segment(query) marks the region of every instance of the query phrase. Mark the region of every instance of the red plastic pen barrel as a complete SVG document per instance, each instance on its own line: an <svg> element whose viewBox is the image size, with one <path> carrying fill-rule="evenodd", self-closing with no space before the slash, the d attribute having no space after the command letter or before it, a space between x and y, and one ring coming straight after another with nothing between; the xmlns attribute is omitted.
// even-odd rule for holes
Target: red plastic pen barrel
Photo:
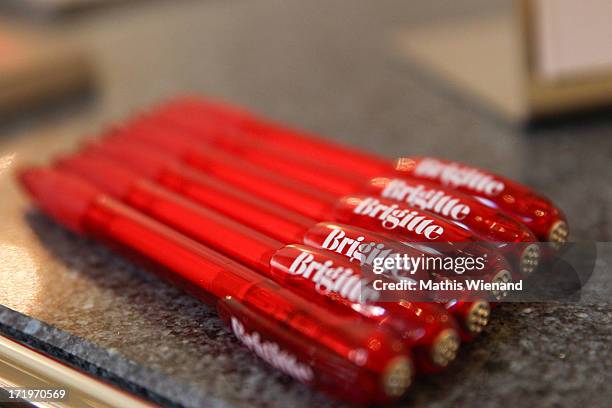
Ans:
<svg viewBox="0 0 612 408"><path fill-rule="evenodd" d="M247 190L260 197L285 206L308 216L314 202L319 207L317 212L322 212L314 219L319 220L331 219L344 223L388 234L404 242L453 242L447 249L461 248L464 255L481 256L487 252L491 262L500 255L463 229L436 216L417 209L405 208L400 204L390 204L374 198L354 196L344 198L336 202L315 197L305 190L299 189L291 189L289 196L285 195L288 182L284 182L282 186L276 183L273 176L259 170L245 169L231 159L221 158L215 154L200 155L198 151L189 149L189 144L177 143L164 138L163 143L167 147L166 151L174 150L168 156L178 156L191 165L217 177L238 188ZM95 150L102 154L107 154L120 160L126 160L137 167L150 169L154 179L158 179L172 161L159 155L145 153L151 150L149 146L138 140L134 141L123 135L109 138L103 143L90 147L90 151ZM506 271L492 271L491 279L495 279L498 274ZM393 224L392 220L397 218L401 213L401 222Z"/></svg>
<svg viewBox="0 0 612 408"><path fill-rule="evenodd" d="M424 181L383 177L377 177L364 184L363 180L352 177L336 167L325 167L318 162L305 160L296 156L287 157L286 153L281 150L249 141L248 138L216 132L212 129L204 131L193 129L181 129L180 124L172 125L155 116L138 120L126 126L122 131L133 137L139 137L145 140L152 138L158 139L185 140L186 136L224 150L253 164L281 174L289 175L294 179L320 190L338 196L367 193L379 195L385 198L399 201L433 213L443 218L453 221L491 241L508 243L519 242L533 242L537 239L524 225L487 206L470 196Z"/></svg>
<svg viewBox="0 0 612 408"><path fill-rule="evenodd" d="M91 177L100 176L97 183L108 183L107 188L119 188L114 179L122 179L118 176L104 177L109 172L118 172L118 166L126 166L140 175L153 180L172 191L189 198L200 204L215 210L284 243L301 242L320 247L317 240L307 233L310 227L316 230L315 221L236 189L204 174L191 170L155 151L134 143L105 143L87 146L86 151L99 159L106 157L114 161L116 165L100 171L85 172ZM369 242L378 246L382 245L387 250L387 240L370 233ZM461 331L461 339L468 340L482 329L475 332ZM475 324L487 325L486 322L462 322L462 327L471 327ZM351 234L357 239L360 235L353 229L344 228L344 233ZM470 316L458 315L459 319L470 318ZM122 189L114 194L126 194Z"/></svg>
<svg viewBox="0 0 612 408"><path fill-rule="evenodd" d="M156 151L145 148L138 144L118 143L107 143L103 144L91 144L86 147L85 153L100 158L107 158L179 194L222 213L228 215L246 225L282 242L299 242L304 231L316 221L238 189L218 179L197 171L163 155ZM110 179L109 184L115 184Z"/></svg>
<svg viewBox="0 0 612 408"><path fill-rule="evenodd" d="M21 183L44 212L76 232L98 239L129 255L159 265L159 274L205 300L217 304L220 314L243 343L270 364L299 380L337 397L358 403L376 403L387 402L404 394L411 380L411 365L409 355L397 338L363 321L337 316L297 296L246 268L97 191L91 186L77 178L50 169L30 169L20 174Z"/></svg>
<svg viewBox="0 0 612 408"><path fill-rule="evenodd" d="M179 139L183 139L187 136L222 149L261 167L283 174L290 174L292 178L331 194L344 195L366 192L403 202L434 213L444 218L454 221L479 234L485 239L500 242L534 242L536 239L526 227L492 208L483 204L470 196L426 182L413 179L395 179L387 177L376 177L366 184L337 167L324 166L317 162L294 155L288 156L285 151L250 141L248 137L229 134L207 126L203 129L192 126L181 126L181 121L164 121L164 117L152 115L148 118L137 120L122 130L133 137Z"/></svg>
<svg viewBox="0 0 612 408"><path fill-rule="evenodd" d="M227 132L218 126L206 126L195 129L184 125L179 121L168 121L161 117L152 115L135 120L121 128L121 132L134 137L140 136L145 138L158 137L177 140L189 137L196 143L213 147L251 164L275 173L290 175L293 179L329 194L340 195L350 194L358 192L363 189L364 181L346 174L340 174L339 170L330 166L325 166L321 162L295 155L288 158L284 150L252 140L246 135Z"/></svg>
<svg viewBox="0 0 612 408"><path fill-rule="evenodd" d="M336 197L286 178L281 175L270 172L239 160L224 152L216 149L203 149L188 138L175 137L171 138L162 133L130 133L121 130L111 133L106 139L108 145L126 146L132 143L132 146L145 145L176 159L190 166L251 193L289 209L293 209L310 218L323 219L333 207Z"/></svg>
<svg viewBox="0 0 612 408"><path fill-rule="evenodd" d="M307 157L314 157L324 162L335 163L340 167L361 174L365 177L371 177L389 170L390 164L388 160L382 159L349 147L332 143L315 135L297 131L269 121L263 121L245 110L241 110L217 103L208 102L202 98L195 97L187 99L177 99L155 110L155 114L166 114L196 126L202 126L203 122L213 126L231 128L255 135L259 139L289 151L298 152Z"/></svg>
<svg viewBox="0 0 612 408"><path fill-rule="evenodd" d="M370 193L430 212L478 235L481 239L496 242L496 247L525 275L532 273L538 265L540 251L533 233L522 224L487 206L472 197L453 190L418 180L381 177L373 178L369 183L365 183L343 173L336 168L324 168L321 164L304 160L296 156L288 157L281 151L247 141L242 137L216 132L212 129L201 131L190 129L183 129L177 125L172 125L157 116L153 116L135 121L121 129L120 133L127 134L132 138L147 141L151 140L182 154L190 140L194 143L203 141L208 145L219 147L225 151L250 163L282 175L288 175L297 181L338 197L351 194ZM207 150L200 150L204 155Z"/></svg>
<svg viewBox="0 0 612 408"><path fill-rule="evenodd" d="M215 176L283 206L295 209L305 215L320 220L329 218L330 209L338 195L323 194L309 186L292 181L288 176L273 173L249 164L245 164L239 160L215 149L198 147L196 142L180 133L169 133L152 128L148 131L140 126L130 126L116 132L110 139L114 141L133 140L151 143L199 170ZM470 217L464 217L463 222L468 222L472 228L467 228L453 219L445 214L451 210L441 204L457 203L460 198L465 202L474 201L466 197L453 198L453 193L443 196L437 195L438 206L430 206L434 211L439 207L438 214L433 215L446 225L447 237L437 241L485 241L491 239L496 242L495 247L503 253L522 274L529 274L537 268L539 257L539 247L534 244L522 244L523 241L532 242L536 239L526 228L491 209L476 202L472 202L472 207L482 207ZM371 224L370 219L349 215L353 220L352 224L360 226ZM417 241L424 238L411 229L402 232L408 235L406 239ZM414 206L413 211L418 212L418 216L429 216L420 208L412 203L402 203L401 206ZM375 184L371 186L361 188L376 191ZM333 181L334 175L330 173L325 179ZM468 207L464 203L462 216ZM289 166L284 174L291 174ZM349 224L341 218L336 220ZM456 238L450 237L452 231ZM301 167L296 163L295 167Z"/></svg>
<svg viewBox="0 0 612 408"><path fill-rule="evenodd" d="M146 139L137 139L131 142L130 135L121 134L107 139L104 149L127 150L132 142L132 150L137 149L138 144L144 148L144 140L149 141L160 150L205 173L216 177L228 183L309 217L322 220L334 215L335 220L345 223L374 229L381 232L395 233L405 241L422 242L432 241L461 242L478 240L473 234L432 214L416 209L408 209L401 205L363 196L350 196L337 200L334 196L321 194L316 190L301 186L291 185L291 181L252 166L244 164L218 151L199 149L185 140L170 139L162 135L145 135ZM389 228L390 221L399 212L403 213L404 228Z"/></svg>
<svg viewBox="0 0 612 408"><path fill-rule="evenodd" d="M387 173L390 169L389 163L385 160L359 152L355 154L348 149L341 146L334 146L328 142L275 126L270 126L245 111L241 111L218 104L209 102L196 97L175 101L154 112L152 116L157 118L161 117L188 131L198 131L202 133L215 134L220 139L235 136L237 129L243 129L251 127L251 132L244 133L240 136L254 135L253 140L272 142L268 144L284 151L289 159L301 160L294 152L307 153L303 156L315 157L321 161L335 164L332 169L338 172L348 171L361 174L364 178ZM528 248L522 253L520 265L522 271L526 273L535 268L537 264L538 253L537 248ZM473 205L479 206L472 200Z"/></svg>
<svg viewBox="0 0 612 408"><path fill-rule="evenodd" d="M209 246L237 260L305 296L349 315L358 313L395 331L412 347L418 348L416 357L420 367L426 371L439 370L453 360L458 347L456 327L447 312L440 306L432 303L388 302L378 302L376 291L369 296L367 291L372 291L361 276L359 262L352 263L337 255L306 246L296 245L287 246L214 211L197 205L147 181L111 162L98 158L75 156L59 161L60 169L73 173L91 182L102 191L119 199L148 215ZM304 232L308 240L317 241L319 230L312 228ZM424 270L414 278L430 279ZM346 258L359 257L354 249ZM356 234L348 228L344 228L344 235Z"/></svg>
<svg viewBox="0 0 612 408"><path fill-rule="evenodd" d="M160 108L154 113L166 117L172 117L176 120L194 127L202 126L202 123L209 123L208 127L212 128L211 122L220 127L234 127L244 131L257 139L284 149L289 157L298 152L306 156L315 157L324 162L335 164L337 168L347 172L359 174L366 179L388 174L393 168L402 176L432 181L440 185L451 187L478 198L486 205L500 209L529 227L540 240L553 242L560 245L566 241L569 233L567 223L562 211L546 198L536 193L528 187L481 169L455 162L431 158L399 158L393 166L385 159L356 150L260 119L243 111L233 111L225 106L209 102L203 99L192 98L188 100L178 100Z"/></svg>
<svg viewBox="0 0 612 408"><path fill-rule="evenodd" d="M315 219L320 220L336 216L351 219L350 224L367 228L374 228L397 239L410 242L420 242L427 241L427 237L419 233L419 229L407 228L391 231L384 227L386 221L372 219L371 214L354 214L352 209L337 203L324 204L321 198L317 198L306 189L291 189L288 200L285 194L289 183L285 181L280 185L275 182L276 176L267 174L267 172L257 169L244 168L240 162L236 163L233 159L219 158L224 154L201 156L198 151L191 151L189 143L172 141L166 138L160 138L157 152L141 140L132 140L128 135L115 134L103 143L90 146L89 150L108 155L135 167L137 171L145 169L154 178L159 180L173 162L170 157L186 154L190 159L188 163L199 169L205 165L207 172L238 188L245 189L262 198L298 211L313 208L313 202L319 207L317 212L325 212ZM423 214L426 223L430 219L436 219L437 227L447 224L448 230L444 238L457 243L446 248L455 253L457 248L462 248L462 256L480 256L490 251L488 258L491 265L500 265L495 260L501 256L494 251L478 242L472 242L459 246L459 242L464 242L469 233L431 214ZM502 277L507 277L510 267L490 271L482 278L487 281L496 282ZM345 213L341 215L333 209L337 205ZM421 211L412 209L408 212L418 213ZM194 161L201 162L201 165L194 165ZM305 204L297 197L303 197ZM477 241L472 237L471 241ZM326 211L321 211L326 207Z"/></svg>

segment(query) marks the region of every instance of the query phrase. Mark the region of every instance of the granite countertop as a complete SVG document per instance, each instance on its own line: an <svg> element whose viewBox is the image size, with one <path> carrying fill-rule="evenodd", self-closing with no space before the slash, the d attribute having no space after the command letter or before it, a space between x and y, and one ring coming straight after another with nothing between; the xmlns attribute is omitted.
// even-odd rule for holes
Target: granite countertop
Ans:
<svg viewBox="0 0 612 408"><path fill-rule="evenodd" d="M524 182L552 198L566 211L575 241L610 241L612 212L612 120L606 117L528 131L501 121L426 77L394 53L389 32L433 19L465 14L494 12L508 5L500 1L445 2L351 1L202 1L142 2L66 19L62 34L72 36L95 51L99 85L95 96L83 97L11 120L0 127L0 259L0 332L164 405L285 407L342 406L272 370L237 343L211 309L93 243L75 236L32 209L13 181L12 170L25 162L42 161L69 149L100 129L164 98L186 91L215 95L284 121L387 156L427 154L473 163ZM574 303L504 304L495 310L492 324L478 340L463 347L457 362L444 374L419 380L401 406L608 406L612 398L611 315L609 275L612 247L602 243L597 267L602 277L597 296Z"/></svg>

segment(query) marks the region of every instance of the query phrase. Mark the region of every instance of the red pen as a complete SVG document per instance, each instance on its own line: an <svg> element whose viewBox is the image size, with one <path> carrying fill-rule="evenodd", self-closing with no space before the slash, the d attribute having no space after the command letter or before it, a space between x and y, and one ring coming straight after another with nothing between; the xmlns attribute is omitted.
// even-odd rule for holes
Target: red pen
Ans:
<svg viewBox="0 0 612 408"><path fill-rule="evenodd" d="M488 244L467 230L427 212L398 203L363 195L347 196L340 199L294 182L289 179L250 165L213 149L201 149L184 139L157 136L138 135L134 138L125 133L114 133L106 139L103 148L110 150L130 150L154 147L169 157L173 157L201 171L258 196L317 220L332 220L368 229L391 236L403 242L444 243L446 252L473 257L487 256L490 265L502 265L496 260L500 255ZM508 272L515 273L509 267L502 270L491 270L487 280L495 281L502 274L507 277Z"/></svg>
<svg viewBox="0 0 612 408"><path fill-rule="evenodd" d="M297 131L269 121L265 121L244 110L216 102L208 101L200 97L176 99L159 107L153 113L158 114L165 112L178 118L182 121L201 126L202 122L207 122L211 125L223 125L229 130L240 131L255 135L261 140L283 149L288 152L299 152L306 157L312 157L325 163L333 163L339 167L368 178L387 173L390 169L389 161L355 149L330 142L315 135L301 131Z"/></svg>
<svg viewBox="0 0 612 408"><path fill-rule="evenodd" d="M277 173L291 174L292 178L319 190L331 194L340 196L360 192L364 184L363 180L332 166L328 166L312 159L293 154L288 157L285 150L264 143L251 137L243 132L235 131L214 123L201 122L196 125L191 125L180 120L174 115L152 114L142 116L126 124L117 130L135 136L141 134L150 137L175 138L183 139L187 136L193 140L212 146L232 155L239 157L247 162Z"/></svg>
<svg viewBox="0 0 612 408"><path fill-rule="evenodd" d="M338 225L318 224L304 232L303 241L307 244L311 241L315 246L286 245L222 215L218 212L198 205L137 175L116 163L98 157L79 155L59 160L59 168L83 178L104 192L122 201L147 215L232 258L239 261L310 299L349 315L357 313L397 332L410 348L415 348L415 359L420 369L426 372L436 371L448 365L454 358L459 345L459 340L454 320L439 304L429 303L378 301L378 294L369 287L360 273L360 264L367 264L363 255L354 244L352 251L345 243L341 251L327 251L315 248L337 249L340 244L338 234L354 236L361 232L348 227ZM412 277L416 279L430 279L426 271L418 271ZM395 251L402 250L392 246Z"/></svg>
<svg viewBox="0 0 612 408"><path fill-rule="evenodd" d="M337 167L323 165L319 161L309 160L301 156L293 155L289 156L281 149L252 141L243 135L231 134L208 126L196 128L182 125L180 121L164 120L165 115L150 115L149 117L132 122L123 129L133 137L184 139L188 136L207 145L213 146L255 165L280 174L290 174L292 178L317 189L338 197L351 194L369 194L396 201L430 212L475 233L484 240L498 243L497 247L511 258L516 258L515 265L525 276L537 269L539 258L539 246L535 244L518 245L521 243L535 243L538 239L525 225L482 203L475 198L452 189L426 181L409 178L387 177L376 177L367 182L343 171Z"/></svg>
<svg viewBox="0 0 612 408"><path fill-rule="evenodd" d="M107 157L122 165L130 167L134 171L177 193L215 210L282 242L289 243L301 242L326 249L330 249L314 238L317 226L315 221L241 191L214 178L190 169L160 153L137 144L125 142L89 145L86 151L98 157ZM463 340L469 340L482 331L488 320L488 316L474 312L489 308L485 300L475 302L458 302L470 304L462 306L454 302L447 305L460 322L462 329L461 334ZM354 228L345 226L342 230L356 241L362 236L371 248L372 255L378 257L384 254L380 251L389 251L388 240L370 232L369 235L360 235ZM352 256L347 252L339 252L345 256Z"/></svg>
<svg viewBox="0 0 612 408"><path fill-rule="evenodd" d="M459 163L427 157L423 158L400 158L392 165L385 159L321 139L309 134L291 129L259 119L249 113L197 98L177 100L158 109L154 114L173 116L183 122L196 127L209 122L208 129L214 124L243 130L257 140L272 144L285 151L288 157L296 157L296 152L305 157L316 157L318 161L334 164L335 168L358 175L366 179L388 174L393 170L400 176L430 181L442 186L448 186L477 198L484 204L493 208L498 208L528 226L540 240L561 244L567 241L568 233L567 223L562 211L546 198L534 192L529 188L506 178L481 169Z"/></svg>
<svg viewBox="0 0 612 408"><path fill-rule="evenodd" d="M411 360L399 339L361 319L347 319L309 302L250 270L103 194L78 178L49 169L31 169L21 173L20 181L41 210L73 231L95 238L139 260L145 260L161 267L157 272L170 281L180 285L203 300L217 306L220 315L228 324L239 340L268 363L299 380L337 397L354 402L367 404L387 402L403 395L409 385L411 376Z"/></svg>
<svg viewBox="0 0 612 408"><path fill-rule="evenodd" d="M539 246L535 243L537 239L529 229L522 224L481 203L474 198L458 192L418 180L378 177L365 184L340 174L337 170L326 168L312 162L302 161L295 157L287 158L281 152L272 152L270 148L260 146L229 135L220 136L212 130L206 132L188 131L169 124L154 116L145 120L138 120L118 131L131 137L149 141L155 141L162 146L182 144L185 150L196 141L201 140L223 149L253 164L281 174L290 174L292 178L339 198L343 195L365 193L400 202L406 205L430 212L440 217L476 234L480 240L496 242L496 246L513 264L523 275L529 275L537 268L540 254Z"/></svg>

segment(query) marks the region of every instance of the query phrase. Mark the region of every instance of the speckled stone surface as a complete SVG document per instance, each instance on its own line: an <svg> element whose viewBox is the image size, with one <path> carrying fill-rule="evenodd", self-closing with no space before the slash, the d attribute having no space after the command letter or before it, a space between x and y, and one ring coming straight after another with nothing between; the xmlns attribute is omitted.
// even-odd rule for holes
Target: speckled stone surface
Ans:
<svg viewBox="0 0 612 408"><path fill-rule="evenodd" d="M208 93L254 108L261 113L384 155L429 154L473 163L520 180L554 199L568 213L574 241L611 241L612 208L612 115L529 132L502 122L431 79L393 51L391 31L440 18L497 11L505 3L487 1L452 2L439 0L426 2L347 0L234 1L141 2L68 19L61 30L92 48L98 68L99 89L95 98L82 99L10 120L0 128L0 258L0 331L163 405L238 407L290 407L342 406L267 367L237 343L216 317L213 310L117 257L96 244L73 235L31 209L13 181L11 169L29 161L41 161L71 148L106 125L168 96L185 91ZM589 296L575 304L511 304L497 308L490 328L475 342L464 347L457 362L447 373L418 381L402 406L420 407L527 406L608 406L612 398L610 274L611 247L603 244Z"/></svg>

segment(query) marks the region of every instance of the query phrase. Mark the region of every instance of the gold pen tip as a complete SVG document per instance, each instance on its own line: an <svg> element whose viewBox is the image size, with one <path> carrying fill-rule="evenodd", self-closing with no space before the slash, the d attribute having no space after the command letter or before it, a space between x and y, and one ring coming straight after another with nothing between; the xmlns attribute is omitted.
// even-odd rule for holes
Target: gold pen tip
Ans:
<svg viewBox="0 0 612 408"><path fill-rule="evenodd" d="M441 367L446 367L456 358L460 344L459 334L453 329L446 329L440 332L432 344L431 353L432 362Z"/></svg>
<svg viewBox="0 0 612 408"><path fill-rule="evenodd" d="M485 328L489 321L491 311L490 306L488 302L483 300L479 300L474 302L468 312L466 321L466 325L471 334L475 334L480 333Z"/></svg>
<svg viewBox="0 0 612 408"><path fill-rule="evenodd" d="M414 373L412 362L408 357L397 357L390 362L385 369L383 376L383 385L385 393L390 397L401 397L411 385Z"/></svg>

